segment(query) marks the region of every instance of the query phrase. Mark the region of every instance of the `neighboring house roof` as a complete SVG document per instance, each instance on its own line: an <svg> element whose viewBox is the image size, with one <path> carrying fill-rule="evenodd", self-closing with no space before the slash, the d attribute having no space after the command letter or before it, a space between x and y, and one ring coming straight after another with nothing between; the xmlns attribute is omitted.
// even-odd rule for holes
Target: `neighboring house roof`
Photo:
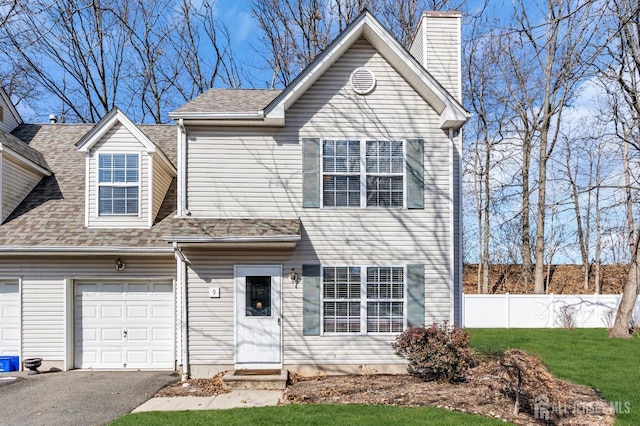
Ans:
<svg viewBox="0 0 640 426"><path fill-rule="evenodd" d="M19 252L22 248L37 252L38 248L56 249L57 251L98 249L106 251L128 249L154 249L170 250L169 244L161 238L171 230L171 217L175 216L176 198L175 178L166 196L153 227L149 229L85 229L85 180L86 154L77 150L75 143L83 138L94 126L90 125L58 124L24 124L15 129L14 134L42 153L54 174L43 178L0 227L0 251L6 253ZM166 125L138 125L139 129L161 149L173 164L176 160L176 126Z"/></svg>
<svg viewBox="0 0 640 426"><path fill-rule="evenodd" d="M11 134L0 129L0 150L9 149L19 156L33 163L43 169L49 174L50 170L42 153L31 147Z"/></svg>
<svg viewBox="0 0 640 426"><path fill-rule="evenodd" d="M258 112L264 110L275 97L281 93L281 90L247 89L210 89L210 90L192 100L174 111L170 114L172 118L178 118L182 115L205 112L238 113L245 113Z"/></svg>
<svg viewBox="0 0 640 426"><path fill-rule="evenodd" d="M298 242L301 237L300 219L209 219L187 218L174 218L171 222L171 234L164 238L168 241L173 241L183 243L240 243L263 242Z"/></svg>

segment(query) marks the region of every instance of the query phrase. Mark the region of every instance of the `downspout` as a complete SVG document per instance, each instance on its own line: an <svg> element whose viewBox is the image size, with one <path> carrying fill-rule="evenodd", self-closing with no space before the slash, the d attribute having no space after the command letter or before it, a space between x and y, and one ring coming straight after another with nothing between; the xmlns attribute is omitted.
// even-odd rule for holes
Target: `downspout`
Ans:
<svg viewBox="0 0 640 426"><path fill-rule="evenodd" d="M178 169L179 180L178 184L179 204L179 210L178 215L182 216L186 215L190 217L191 213L187 207L187 142L186 129L184 125L184 119L180 118L178 122L178 126L180 133L179 147L178 151L179 155L178 162L179 162Z"/></svg>
<svg viewBox="0 0 640 426"><path fill-rule="evenodd" d="M181 378L183 382L188 379L190 374L189 363L188 334L188 317L187 294L187 271L186 266L187 260L181 251L177 242L173 242L173 247L177 263L177 278L179 291L181 292L181 319L180 323L181 349Z"/></svg>

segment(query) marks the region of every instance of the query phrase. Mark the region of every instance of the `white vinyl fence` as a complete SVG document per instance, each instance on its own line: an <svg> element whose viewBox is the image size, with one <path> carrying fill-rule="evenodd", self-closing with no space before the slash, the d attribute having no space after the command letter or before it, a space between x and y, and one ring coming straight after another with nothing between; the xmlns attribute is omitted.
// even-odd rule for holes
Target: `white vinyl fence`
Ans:
<svg viewBox="0 0 640 426"><path fill-rule="evenodd" d="M556 328L564 326L563 316L572 315L576 328L606 328L612 326L620 299L622 295L533 295L527 294L523 295L497 294L486 295L482 294L463 294L463 326L471 328ZM640 306L637 301L635 308L633 321L637 324L640 320Z"/></svg>

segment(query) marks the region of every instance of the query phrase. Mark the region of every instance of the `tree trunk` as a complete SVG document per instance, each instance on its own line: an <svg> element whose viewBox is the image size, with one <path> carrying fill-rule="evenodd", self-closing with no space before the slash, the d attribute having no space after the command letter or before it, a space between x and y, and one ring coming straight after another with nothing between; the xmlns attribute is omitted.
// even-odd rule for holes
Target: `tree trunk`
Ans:
<svg viewBox="0 0 640 426"><path fill-rule="evenodd" d="M638 296L638 287L640 276L639 254L637 247L637 239L633 244L634 250L630 264L628 277L624 287L622 296L613 327L609 334L609 338L631 338L630 329L633 312Z"/></svg>

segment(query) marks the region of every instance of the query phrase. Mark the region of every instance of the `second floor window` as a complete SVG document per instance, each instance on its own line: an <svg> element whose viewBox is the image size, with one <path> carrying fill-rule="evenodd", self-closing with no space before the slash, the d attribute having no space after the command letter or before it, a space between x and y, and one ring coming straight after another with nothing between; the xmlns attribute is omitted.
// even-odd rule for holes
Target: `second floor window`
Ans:
<svg viewBox="0 0 640 426"><path fill-rule="evenodd" d="M404 158L402 141L354 140L324 140L322 147L322 162L323 182L322 186L323 202L324 207L392 207L399 208L403 207L404 193Z"/></svg>
<svg viewBox="0 0 640 426"><path fill-rule="evenodd" d="M99 215L137 215L139 211L139 154L99 154L98 159L98 176L99 194L98 207Z"/></svg>

